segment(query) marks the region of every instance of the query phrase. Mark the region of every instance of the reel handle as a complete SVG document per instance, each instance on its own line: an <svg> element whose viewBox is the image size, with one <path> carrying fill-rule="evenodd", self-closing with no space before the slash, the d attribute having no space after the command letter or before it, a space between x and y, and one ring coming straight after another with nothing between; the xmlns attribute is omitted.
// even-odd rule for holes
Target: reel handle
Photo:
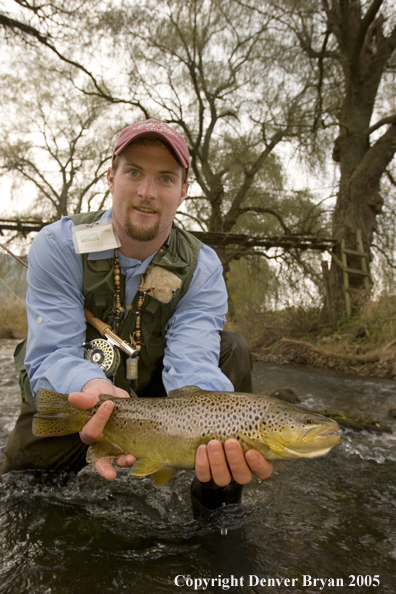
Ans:
<svg viewBox="0 0 396 594"><path fill-rule="evenodd" d="M88 323L96 329L101 335L101 336L105 337L105 333L107 329L111 331L111 327L110 326L106 324L98 318L97 318L86 308L84 308L84 314L86 319Z"/></svg>

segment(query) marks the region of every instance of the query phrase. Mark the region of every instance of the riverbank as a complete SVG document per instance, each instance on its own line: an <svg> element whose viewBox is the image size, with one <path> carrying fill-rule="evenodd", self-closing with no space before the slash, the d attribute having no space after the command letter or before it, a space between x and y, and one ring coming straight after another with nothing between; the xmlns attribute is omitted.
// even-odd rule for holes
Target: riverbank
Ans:
<svg viewBox="0 0 396 594"><path fill-rule="evenodd" d="M336 335L329 340L325 338L311 338L311 342L307 340L302 341L290 339L284 337L270 347L254 350L252 353L254 361L269 362L280 364L293 364L338 370L347 373L356 373L361 375L391 379L396 379L396 355L393 341L389 348L382 350L369 351L365 349L362 355L362 349L349 343L345 344L345 338ZM338 340L339 344L333 344Z"/></svg>
<svg viewBox="0 0 396 594"><path fill-rule="evenodd" d="M396 379L396 297L386 296L377 301L370 301L357 315L341 320L336 329L330 328L323 319L323 312L321 308L291 308L276 312L266 312L254 315L238 324L227 324L228 329L241 332L247 341L256 361L286 364L308 365L315 367L338 370L348 373L357 373L361 375Z"/></svg>

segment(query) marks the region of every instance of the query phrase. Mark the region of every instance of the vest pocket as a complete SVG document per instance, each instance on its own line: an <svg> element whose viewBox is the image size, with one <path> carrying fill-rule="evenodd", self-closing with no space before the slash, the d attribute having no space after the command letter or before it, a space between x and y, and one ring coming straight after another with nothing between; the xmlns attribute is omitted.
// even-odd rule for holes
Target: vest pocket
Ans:
<svg viewBox="0 0 396 594"><path fill-rule="evenodd" d="M140 358L145 367L151 366L149 367L155 366L158 360L163 357L166 343L165 338L163 332L158 330L153 333L148 332L146 328L142 328L142 338L144 345L142 348Z"/></svg>

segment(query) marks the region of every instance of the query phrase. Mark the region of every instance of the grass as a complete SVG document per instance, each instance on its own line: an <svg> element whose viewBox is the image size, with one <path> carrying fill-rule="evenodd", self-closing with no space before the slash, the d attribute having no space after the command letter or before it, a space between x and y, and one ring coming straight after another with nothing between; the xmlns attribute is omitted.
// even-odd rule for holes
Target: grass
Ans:
<svg viewBox="0 0 396 594"><path fill-rule="evenodd" d="M0 299L0 338L23 338L27 336L27 325L26 308L21 302L11 297L10 299Z"/></svg>

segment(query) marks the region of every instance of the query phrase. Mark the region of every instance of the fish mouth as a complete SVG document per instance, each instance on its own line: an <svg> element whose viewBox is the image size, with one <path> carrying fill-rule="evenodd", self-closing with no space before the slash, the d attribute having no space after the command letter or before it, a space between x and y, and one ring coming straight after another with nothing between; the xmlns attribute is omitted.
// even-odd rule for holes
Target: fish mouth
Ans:
<svg viewBox="0 0 396 594"><path fill-rule="evenodd" d="M338 424L335 422L330 425L323 427L318 427L310 429L301 440L300 444L293 448L296 457L313 458L320 457L326 455L334 446L338 444L341 439L341 435L337 433L339 428Z"/></svg>
<svg viewBox="0 0 396 594"><path fill-rule="evenodd" d="M339 425L334 421L329 421L328 423L317 426L307 430L302 438L305 443L309 443L313 441L322 439L336 443L340 440L341 436L339 435L334 435L339 429Z"/></svg>
<svg viewBox="0 0 396 594"><path fill-rule="evenodd" d="M263 455L268 459L282 459L315 458L324 456L328 454L334 446L338 444L342 436L333 431L310 438L312 439L308 442L303 440L298 443L290 444L285 444L281 447L277 444L271 444L270 455L266 453Z"/></svg>

